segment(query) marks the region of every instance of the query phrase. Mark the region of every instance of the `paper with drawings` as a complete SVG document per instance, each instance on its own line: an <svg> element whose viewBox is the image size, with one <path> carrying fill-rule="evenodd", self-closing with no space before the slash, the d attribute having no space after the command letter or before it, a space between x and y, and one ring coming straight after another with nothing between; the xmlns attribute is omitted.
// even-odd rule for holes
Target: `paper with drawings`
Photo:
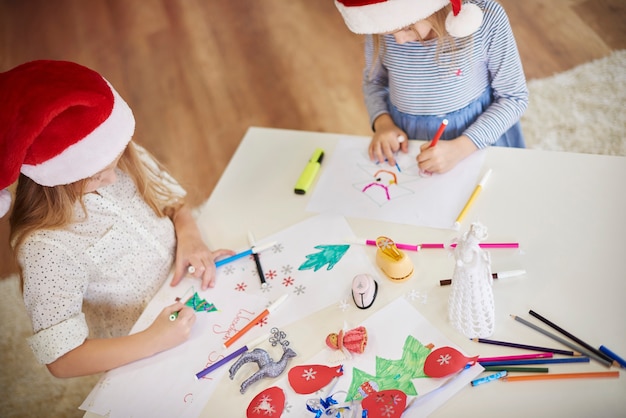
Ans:
<svg viewBox="0 0 626 418"><path fill-rule="evenodd" d="M398 165L392 166L387 163L377 164L369 160L366 145L362 139L346 137L339 141L334 151L324 161L320 177L306 209L311 212L324 212L329 211L351 217L446 229L451 229L457 216L464 206L476 185L485 156L485 150L475 152L445 174L420 175L415 158L419 151L419 143L409 141L409 154L399 152L396 156Z"/></svg>
<svg viewBox="0 0 626 418"><path fill-rule="evenodd" d="M333 383L313 394L304 395L295 393L285 376L276 384L283 389L287 398L292 406L290 413L283 415L287 417L297 417L304 416L307 400L335 394L333 398L341 404L349 392L355 369L359 369L376 377L376 357L392 360L402 359L405 341L408 335L412 336L424 345L432 343L435 348L447 346L459 349L414 308L405 298L398 298L372 315L360 324L367 329L368 341L364 353L351 355L352 357L339 362L331 362L334 356L332 350L326 349L303 363L294 361L289 368L302 364L310 365L321 364L327 365L336 364L343 364L344 374ZM422 377L411 380L417 394L410 408L403 416L412 417L427 417L462 388L467 386L483 369L480 365L476 365L458 374L441 378ZM412 368L409 363L406 368Z"/></svg>
<svg viewBox="0 0 626 418"><path fill-rule="evenodd" d="M311 314L335 302L328 295L348 294L354 275L361 273L377 274L362 245L345 248L344 237L354 235L345 219L335 215L318 215L259 241L257 245L277 241L275 246L259 254L268 286L262 289L253 258L244 258L218 268L216 287L201 292L198 280L187 278L175 288L170 287L167 280L150 303L131 332L137 332L147 327L164 307L173 303L177 297L189 298L197 291L200 297L215 305L217 312L198 312L190 340L178 347L106 373L81 406L82 409L112 418L140 416L163 417L195 417L199 415L214 389L228 370L228 365L222 366L199 381L195 380L195 374L256 338L269 333L270 327L281 327ZM223 349L223 343L238 330L242 328L271 303L285 293L290 294L277 310L243 336L228 349Z"/></svg>

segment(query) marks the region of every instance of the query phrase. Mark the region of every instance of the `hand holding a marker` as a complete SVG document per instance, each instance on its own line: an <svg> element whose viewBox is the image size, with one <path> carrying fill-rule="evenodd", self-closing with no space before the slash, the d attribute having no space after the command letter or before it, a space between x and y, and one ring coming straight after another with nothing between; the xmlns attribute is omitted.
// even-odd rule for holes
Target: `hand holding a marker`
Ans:
<svg viewBox="0 0 626 418"><path fill-rule="evenodd" d="M147 345L154 354L177 346L188 340L193 326L196 320L196 315L194 310L181 302L176 303L165 307L150 326L137 334L141 338L145 338Z"/></svg>
<svg viewBox="0 0 626 418"><path fill-rule="evenodd" d="M434 146L430 146L434 141L423 143L420 148L420 152L416 158L417 163L420 170L432 173L443 173L448 171L455 167L459 162L477 150L476 146L466 135L462 135L454 139L444 141L440 141Z"/></svg>

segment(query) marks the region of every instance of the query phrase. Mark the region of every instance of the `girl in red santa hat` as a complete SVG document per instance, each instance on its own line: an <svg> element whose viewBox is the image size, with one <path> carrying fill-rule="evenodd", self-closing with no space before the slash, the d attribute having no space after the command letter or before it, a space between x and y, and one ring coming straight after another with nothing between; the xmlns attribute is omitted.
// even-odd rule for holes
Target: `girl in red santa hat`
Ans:
<svg viewBox="0 0 626 418"><path fill-rule="evenodd" d="M395 164L394 153L398 151L408 152L408 139L432 140L445 119L448 123L437 146L430 147L431 142L424 143L417 158L418 167L425 172L446 172L476 150L492 145L524 148L524 142L519 121L528 104L528 92L521 62L514 37L506 13L498 3L492 0L475 0L465 3L459 0L334 0L350 31L365 35L365 67L363 75L363 90L372 128L374 132L369 148L370 159L383 163L386 159L391 165Z"/></svg>
<svg viewBox="0 0 626 418"><path fill-rule="evenodd" d="M10 209L11 196L8 187L18 180L10 222L12 243L20 270L25 305L35 333L28 341L37 359L57 377L69 377L103 372L181 344L187 339L195 319L194 311L180 302L167 306L146 330L128 336L133 324L174 267L173 286L188 272L201 280L203 289L212 286L215 278L214 259L234 253L228 250L209 251L203 240L189 209L184 203L185 192L144 149L131 140L135 125L132 111L111 85L99 74L81 65L63 61L32 61L0 74L0 217Z"/></svg>

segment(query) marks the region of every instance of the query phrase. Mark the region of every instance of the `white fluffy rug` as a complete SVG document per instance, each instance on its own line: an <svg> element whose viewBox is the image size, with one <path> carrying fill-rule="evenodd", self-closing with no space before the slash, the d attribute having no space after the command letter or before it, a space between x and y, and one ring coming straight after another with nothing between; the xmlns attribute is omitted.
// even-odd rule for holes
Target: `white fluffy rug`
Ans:
<svg viewBox="0 0 626 418"><path fill-rule="evenodd" d="M522 120L522 124L528 148L601 154L626 155L626 143L623 138L626 127L624 112L626 105L626 51L619 51L606 58L585 64L564 73L547 78L529 81L530 99L529 109ZM16 276L0 280L0 359L0 385L2 392L0 399L0 417L81 417L84 413L77 408L96 382L98 377L61 380L51 377L44 366L37 364L25 341L31 332L30 326L20 294Z"/></svg>
<svg viewBox="0 0 626 418"><path fill-rule="evenodd" d="M580 66L548 78L529 81L529 106L521 121L527 147L536 149L626 156L626 141L624 137L626 130L626 50L613 52L610 56Z"/></svg>

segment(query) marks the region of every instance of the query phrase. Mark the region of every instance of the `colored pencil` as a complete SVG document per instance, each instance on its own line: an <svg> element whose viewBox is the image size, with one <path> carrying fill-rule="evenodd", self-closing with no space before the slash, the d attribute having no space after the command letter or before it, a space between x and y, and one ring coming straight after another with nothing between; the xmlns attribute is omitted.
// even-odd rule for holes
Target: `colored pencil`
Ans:
<svg viewBox="0 0 626 418"><path fill-rule="evenodd" d="M539 374L515 376L508 376L502 380L506 381L519 381L542 380L562 379L585 378L618 378L620 374L618 371L608 371L606 372L581 372L577 373Z"/></svg>
<svg viewBox="0 0 626 418"><path fill-rule="evenodd" d="M601 345L599 349L601 351L605 354L610 357L619 364L622 368L626 368L626 360L625 360L609 349L603 345Z"/></svg>
<svg viewBox="0 0 626 418"><path fill-rule="evenodd" d="M529 345L511 342L494 340L479 338L473 338L472 340L476 342L495 345L504 346L514 348L530 350L532 351L549 352L556 354L571 356L578 356L582 355L578 352L552 348Z"/></svg>
<svg viewBox="0 0 626 418"><path fill-rule="evenodd" d="M486 357L479 357L477 361L479 363L496 361L519 360L531 359L542 358L552 358L554 354L550 353L531 353L533 354L511 355L506 356Z"/></svg>
<svg viewBox="0 0 626 418"><path fill-rule="evenodd" d="M447 125L448 125L448 121L447 119L443 119L443 120L435 134L429 146L429 148L434 148L437 144Z"/></svg>
<svg viewBox="0 0 626 418"><path fill-rule="evenodd" d="M591 352L602 358L608 362L613 363L613 359L605 354L599 350L593 347L584 341L565 330L533 310L529 310L529 314L534 317L538 319L557 331L579 344Z"/></svg>
<svg viewBox="0 0 626 418"><path fill-rule="evenodd" d="M553 339L574 350L575 350L588 357L594 358L595 360L608 367L612 366L612 362L609 362L600 357L596 355L592 352L581 347L579 347L568 341L539 327L536 325L529 322L518 316L512 315L515 320Z"/></svg>
<svg viewBox="0 0 626 418"><path fill-rule="evenodd" d="M531 367L501 366L488 366L483 368L486 371L498 371L505 370L509 372L509 373L513 372L536 373L549 373L549 367Z"/></svg>
<svg viewBox="0 0 626 418"><path fill-rule="evenodd" d="M564 358L537 359L515 360L507 360L503 361L483 362L479 364L484 367L491 366L502 366L509 365L513 366L520 365L552 364L571 363L587 363L591 360L587 357L568 357Z"/></svg>

